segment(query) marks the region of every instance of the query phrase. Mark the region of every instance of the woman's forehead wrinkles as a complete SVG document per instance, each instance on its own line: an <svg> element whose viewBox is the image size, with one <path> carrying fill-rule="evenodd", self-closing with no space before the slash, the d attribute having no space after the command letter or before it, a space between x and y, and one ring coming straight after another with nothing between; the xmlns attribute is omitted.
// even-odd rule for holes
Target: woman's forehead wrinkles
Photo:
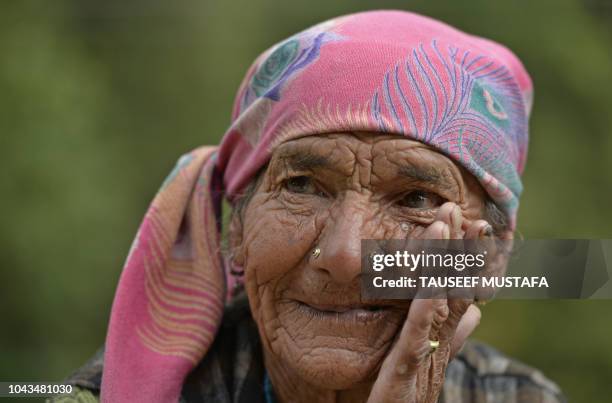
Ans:
<svg viewBox="0 0 612 403"><path fill-rule="evenodd" d="M320 169L356 173L356 170L361 171L361 182L369 182L376 177L376 182L401 179L429 184L436 187L449 189L457 186L456 179L449 171L449 167L445 161L440 160L438 153L422 143L408 139L400 139L385 136L374 143L371 138L363 138L350 134L338 134L328 137L306 138L288 142L274 153L273 159L277 168L299 171L314 171Z"/></svg>
<svg viewBox="0 0 612 403"><path fill-rule="evenodd" d="M336 133L325 135L320 135L292 140L280 146L272 155L272 159L291 166L297 169L330 168L337 164L345 165L349 160L355 162L355 158L360 160L373 159L376 154L384 154L390 147L394 149L430 149L427 145L398 135L363 133Z"/></svg>

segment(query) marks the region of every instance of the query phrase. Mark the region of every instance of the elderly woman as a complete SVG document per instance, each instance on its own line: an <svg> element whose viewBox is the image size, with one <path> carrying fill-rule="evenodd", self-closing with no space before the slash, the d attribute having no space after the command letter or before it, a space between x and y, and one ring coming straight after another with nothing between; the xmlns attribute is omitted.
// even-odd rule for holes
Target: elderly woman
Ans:
<svg viewBox="0 0 612 403"><path fill-rule="evenodd" d="M361 240L398 238L451 239L512 238L526 155L532 81L517 57L502 45L462 32L429 18L401 11L376 11L349 15L324 22L279 43L261 55L250 68L237 94L230 126L219 147L202 147L183 156L152 202L129 253L114 300L105 348L70 378L76 391L64 401L147 402L195 401L218 402L563 402L559 389L539 373L482 344L465 341L480 319L479 309L465 299L417 299L386 305L365 301L360 294ZM222 231L222 205L225 197L233 208L227 231ZM228 237L222 249L222 233Z"/></svg>

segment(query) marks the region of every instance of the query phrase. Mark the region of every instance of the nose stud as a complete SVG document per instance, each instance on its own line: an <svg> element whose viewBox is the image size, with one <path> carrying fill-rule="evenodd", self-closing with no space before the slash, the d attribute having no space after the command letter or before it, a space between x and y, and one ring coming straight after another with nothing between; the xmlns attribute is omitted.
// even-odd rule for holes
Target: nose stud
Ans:
<svg viewBox="0 0 612 403"><path fill-rule="evenodd" d="M312 254L315 259L318 258L321 252L321 249L318 247L313 250Z"/></svg>

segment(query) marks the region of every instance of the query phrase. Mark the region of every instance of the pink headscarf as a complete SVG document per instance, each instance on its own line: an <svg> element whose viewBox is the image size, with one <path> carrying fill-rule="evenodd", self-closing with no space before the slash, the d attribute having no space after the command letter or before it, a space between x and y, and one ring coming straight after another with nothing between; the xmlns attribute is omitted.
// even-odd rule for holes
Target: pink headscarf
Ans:
<svg viewBox="0 0 612 403"><path fill-rule="evenodd" d="M126 261L113 304L107 338L101 394L104 402L177 402L185 378L207 352L219 326L225 301L229 298L227 278L230 265L220 254L221 202L224 196L232 203L268 159L276 146L287 140L320 133L363 131L397 133L426 143L455 160L475 176L514 226L522 186L520 179L526 156L533 83L518 58L504 46L460 31L436 20L403 11L371 11L344 16L316 25L277 44L258 57L246 75L236 97L231 124L218 147L202 147L184 155L156 195L143 220Z"/></svg>

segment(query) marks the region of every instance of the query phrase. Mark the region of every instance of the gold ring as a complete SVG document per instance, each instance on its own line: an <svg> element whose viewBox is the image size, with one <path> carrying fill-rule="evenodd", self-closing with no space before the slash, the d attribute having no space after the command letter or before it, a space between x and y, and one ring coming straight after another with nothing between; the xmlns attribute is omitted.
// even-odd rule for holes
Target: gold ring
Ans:
<svg viewBox="0 0 612 403"><path fill-rule="evenodd" d="M437 340L429 340L430 351L428 352L431 354L435 352L438 348L440 344L441 343Z"/></svg>
<svg viewBox="0 0 612 403"><path fill-rule="evenodd" d="M321 249L317 247L313 250L312 254L315 259L318 258L321 252Z"/></svg>

